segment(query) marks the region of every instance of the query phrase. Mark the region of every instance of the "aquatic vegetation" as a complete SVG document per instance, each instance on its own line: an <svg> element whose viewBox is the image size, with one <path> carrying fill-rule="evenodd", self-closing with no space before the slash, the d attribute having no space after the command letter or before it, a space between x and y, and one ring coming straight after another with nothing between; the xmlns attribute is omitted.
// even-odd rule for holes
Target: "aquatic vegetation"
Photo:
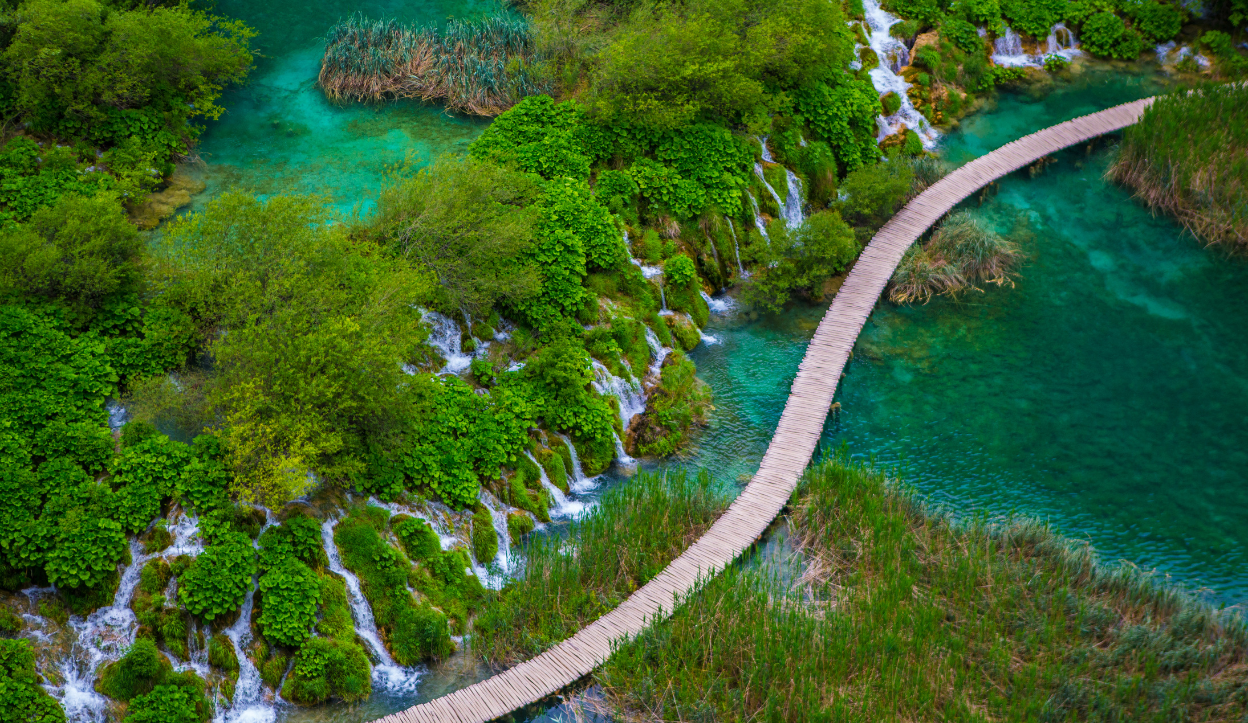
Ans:
<svg viewBox="0 0 1248 723"><path fill-rule="evenodd" d="M691 477L683 472L670 471L654 474L641 472L628 483L608 490L593 509L573 523L567 537L553 536L531 537L518 552L524 575L490 596L474 622L473 651L492 663L508 664L536 655L605 613L654 576L710 526L728 504L706 472Z"/></svg>
<svg viewBox="0 0 1248 723"><path fill-rule="evenodd" d="M889 297L894 303L905 304L928 301L934 294L954 294L966 288L976 288L975 283L1011 284L1010 275L1024 257L1016 244L1002 237L969 211L959 211L952 214L940 224L926 243L917 243L907 251L890 281Z"/></svg>
<svg viewBox="0 0 1248 723"><path fill-rule="evenodd" d="M498 115L526 96L547 92L547 83L539 71L540 61L526 19L513 16L495 16L474 20L449 20L441 30L435 27L411 27L393 20L368 20L358 13L328 30L319 81L331 101L379 101L392 98L414 98L443 101L450 110L479 115Z"/></svg>
<svg viewBox="0 0 1248 723"><path fill-rule="evenodd" d="M231 531L223 534L196 557L184 574L180 576L178 592L180 600L191 613L207 621L238 611L252 583L252 576L256 570L256 555L249 538L241 532Z"/></svg>
<svg viewBox="0 0 1248 723"><path fill-rule="evenodd" d="M705 583L673 616L620 647L595 677L616 709L674 719L810 721L837 716L865 720L918 719L935 710L955 719L1081 719L1093 713L1120 718L1236 720L1244 714L1243 684L1248 628L1235 613L1218 610L1131 566L1101 564L1088 545L1062 538L1041 524L1023 520L957 522L929 512L878 470L832 457L810 469L790 504L790 530L801 573L782 578L778 569L744 563Z"/></svg>
<svg viewBox="0 0 1248 723"><path fill-rule="evenodd" d="M1107 176L1128 186L1151 208L1173 216L1192 233L1206 242L1225 244L1236 249L1248 248L1248 109L1248 88L1240 84L1226 84L1179 91L1162 97L1147 109L1138 124L1125 129L1118 156Z"/></svg>

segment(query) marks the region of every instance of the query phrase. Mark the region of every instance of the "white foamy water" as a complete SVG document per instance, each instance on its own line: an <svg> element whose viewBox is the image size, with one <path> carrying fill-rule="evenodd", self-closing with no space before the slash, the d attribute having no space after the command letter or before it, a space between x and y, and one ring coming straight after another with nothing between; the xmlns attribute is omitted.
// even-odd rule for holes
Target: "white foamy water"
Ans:
<svg viewBox="0 0 1248 723"><path fill-rule="evenodd" d="M743 267L740 254L738 238L735 232L735 228L730 218L725 217L728 223L734 243L734 247L739 274L740 278L744 279L750 277Z"/></svg>
<svg viewBox="0 0 1248 723"><path fill-rule="evenodd" d="M615 450L615 462L622 467L629 468L637 466L637 460L627 454L622 441L614 429L612 430Z"/></svg>
<svg viewBox="0 0 1248 723"><path fill-rule="evenodd" d="M646 375L653 378L657 381L661 373L661 368L664 361L671 350L663 346L654 331L647 325L645 331L646 340L651 350L652 361Z"/></svg>
<svg viewBox="0 0 1248 723"><path fill-rule="evenodd" d="M1045 58L1051 55L1057 55L1069 60L1082 53L1077 47L1077 40L1073 31L1069 29L1062 23L1057 23L1050 30L1049 34L1046 38L1043 51L1036 54L1028 54L1023 46L1021 37L1007 25L1005 33L994 41L993 63L1005 67L1043 67Z"/></svg>
<svg viewBox="0 0 1248 723"><path fill-rule="evenodd" d="M462 352L460 328L457 323L448 317L437 312L429 311L423 311L422 320L430 326L431 332L427 342L438 350L447 362L437 374L458 374L466 370L470 365L474 355Z"/></svg>
<svg viewBox="0 0 1248 723"><path fill-rule="evenodd" d="M904 126L916 132L920 137L926 150L934 149L940 135L914 107L907 94L909 84L897 72L908 63L909 51L903 42L889 35L889 28L901 20L883 10L877 0L863 0L869 45L879 58L879 65L869 72L873 84L881 96L889 92L897 93L901 104L899 110L891 116L877 118L879 129L877 141L894 134Z"/></svg>
<svg viewBox="0 0 1248 723"><path fill-rule="evenodd" d="M570 498L560 489L550 481L546 472L531 453L526 450L525 455L538 467L541 482L544 488L548 491L555 502L555 506L549 511L552 519L574 519L580 516L586 508L584 503Z"/></svg>
<svg viewBox="0 0 1248 723"><path fill-rule="evenodd" d="M592 364L594 379L592 385L599 394L615 396L619 401L619 415L624 427L628 427L634 417L644 411L646 406L646 399L639 382L631 378L627 380L614 375L599 360L593 359Z"/></svg>
<svg viewBox="0 0 1248 723"><path fill-rule="evenodd" d="M568 445L572 462L572 481L569 486L573 492L582 494L593 490L598 487L598 477L587 477L580 462L579 456L574 445L570 439L560 433L558 436Z"/></svg>
<svg viewBox="0 0 1248 723"><path fill-rule="evenodd" d="M769 245L769 236L766 229L766 221L762 218L756 198L752 194L748 194L753 207L754 215L754 221L756 228ZM774 190L771 192L774 194Z"/></svg>
<svg viewBox="0 0 1248 723"><path fill-rule="evenodd" d="M711 313L720 314L727 314L735 308L735 302L731 297L725 296L718 298L711 297L704 291L700 291L701 296L707 304Z"/></svg>
<svg viewBox="0 0 1248 723"><path fill-rule="evenodd" d="M340 520L331 517L321 525L322 539L329 563L330 570L344 579L357 634L365 640L377 661L373 668L372 676L375 685L391 691L415 691L421 675L421 670L401 667L393 659L380 639L370 605L361 590L358 578L342 564L341 558L333 536L333 529Z"/></svg>

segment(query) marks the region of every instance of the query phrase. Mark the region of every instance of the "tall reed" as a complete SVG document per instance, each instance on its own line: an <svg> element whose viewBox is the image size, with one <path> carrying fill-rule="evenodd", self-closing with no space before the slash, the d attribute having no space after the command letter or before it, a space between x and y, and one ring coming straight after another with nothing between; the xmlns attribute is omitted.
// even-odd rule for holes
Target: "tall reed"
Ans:
<svg viewBox="0 0 1248 723"><path fill-rule="evenodd" d="M956 521L929 512L877 470L834 457L812 467L790 505L791 541L804 558L805 575L786 583L767 568L737 565L690 596L671 618L618 648L596 676L611 707L625 719L701 721L1077 721L1242 721L1248 709L1248 630L1239 615L1218 610L1128 565L1102 566L1088 545L1063 538L1044 525L1028 521Z"/></svg>
<svg viewBox="0 0 1248 723"><path fill-rule="evenodd" d="M332 27L327 34L327 43L318 82L332 101L377 101L396 98L414 98L443 101L452 110L479 115L498 115L526 96L547 91L549 83L541 78L528 22L520 17L493 16L475 20L450 20L441 31L432 26L412 27L393 20L371 20L356 14Z"/></svg>
<svg viewBox="0 0 1248 723"><path fill-rule="evenodd" d="M969 211L957 211L943 221L926 244L913 246L902 259L890 282L889 299L895 303L925 302L936 294L954 294L978 283L1009 284L1011 271L1024 259L1017 245L996 233Z"/></svg>
<svg viewBox="0 0 1248 723"><path fill-rule="evenodd" d="M1107 172L1108 177L1129 187L1151 208L1170 214L1195 235L1209 243L1222 243L1241 250L1248 250L1248 82L1177 91L1157 99L1134 126L1126 128L1117 159Z"/></svg>
<svg viewBox="0 0 1248 723"><path fill-rule="evenodd" d="M643 473L606 492L596 506L571 526L566 535L530 536L528 544L518 553L524 574L494 596L474 622L473 649L487 661L507 665L534 656L568 637L610 610L651 579L705 531L729 504L705 471L692 477L676 470L657 474Z"/></svg>

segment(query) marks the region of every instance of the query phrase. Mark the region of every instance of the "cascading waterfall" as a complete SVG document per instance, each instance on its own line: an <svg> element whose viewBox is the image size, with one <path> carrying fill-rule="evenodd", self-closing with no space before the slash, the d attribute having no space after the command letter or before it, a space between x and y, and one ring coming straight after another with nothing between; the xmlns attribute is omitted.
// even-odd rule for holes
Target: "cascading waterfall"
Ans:
<svg viewBox="0 0 1248 723"><path fill-rule="evenodd" d="M889 35L889 28L901 20L883 10L877 0L863 0L863 5L869 45L879 58L880 64L869 73L876 89L882 96L889 92L896 93L900 100L900 109L893 116L877 118L879 128L878 141L899 131L902 126L915 131L920 137L926 149L933 150L940 135L914 107L907 93L910 84L897 73L908 62L909 52L903 42Z"/></svg>
<svg viewBox="0 0 1248 723"><path fill-rule="evenodd" d="M739 278L745 279L750 277L747 271L744 269L741 261L738 238L735 232L735 228L730 218L725 217L728 223L734 243L734 247L739 274Z"/></svg>
<svg viewBox="0 0 1248 723"><path fill-rule="evenodd" d="M1057 23L1051 29L1045 41L1045 51L1034 55L1028 54L1022 43L1021 36L1007 26L1004 34L995 39L992 60L997 65L1007 67L1043 67L1045 59L1051 55L1057 55L1069 60L1081 53L1077 48L1077 40L1073 31L1067 28L1064 23Z"/></svg>
<svg viewBox="0 0 1248 723"><path fill-rule="evenodd" d="M619 401L619 415L624 428L628 427L634 417L645 411L646 401L640 383L635 380L626 380L612 374L602 363L595 359L592 363L594 378L593 386L599 394L615 396Z"/></svg>
<svg viewBox="0 0 1248 723"><path fill-rule="evenodd" d="M498 552L491 562L496 573L483 567L478 574L483 584L493 589L501 589L513 570L513 559L510 552L511 546L510 534L507 525L507 510L504 505L483 489L479 494L478 500L488 511L491 517L492 525L498 537ZM484 566L485 561L476 561Z"/></svg>
<svg viewBox="0 0 1248 723"><path fill-rule="evenodd" d="M554 508L550 510L551 517L557 519L574 519L582 514L586 508L584 503L571 499L561 490L551 482L545 470L527 449L524 454L538 467L541 482L543 486L550 494L555 503Z"/></svg>
<svg viewBox="0 0 1248 723"><path fill-rule="evenodd" d="M622 441L614 429L612 430L615 449L615 459L616 463L623 467L631 467L637 464L636 460L627 454Z"/></svg>
<svg viewBox="0 0 1248 723"><path fill-rule="evenodd" d="M46 689L62 704L70 723L96 723L105 719L108 700L93 689L98 671L104 663L119 659L134 641L138 624L130 605L139 582L144 565L153 558L170 558L184 554L195 556L202 551L196 518L182 514L169 529L175 541L162 552L150 555L144 553L142 545L135 540L130 541L131 562L123 571L111 605L98 609L85 618L74 616L69 619L67 632L72 642L68 653L56 665L62 681L60 685L46 685ZM54 592L53 588L33 588L24 591L32 601L43 592ZM202 670L195 659L182 668L190 667L202 674L207 672L206 654ZM49 622L37 615L24 616L43 629ZM50 639L46 632L34 631L40 636Z"/></svg>
<svg viewBox="0 0 1248 723"><path fill-rule="evenodd" d="M754 215L754 220L756 228L768 244L770 240L766 229L766 224L761 215L756 198L752 194L748 194L753 207Z"/></svg>
<svg viewBox="0 0 1248 723"><path fill-rule="evenodd" d="M704 291L700 291L701 296L707 304L710 312L718 314L728 313L734 306L731 297L725 297L717 299L709 295Z"/></svg>
<svg viewBox="0 0 1248 723"><path fill-rule="evenodd" d="M239 666L239 670L233 697L228 708L219 708L213 723L271 723L276 720L276 711L273 700L263 683L258 670L245 651L251 640L251 615L254 603L254 595L258 587L258 578L253 575L252 585L246 594L238 619L224 632L234 647ZM261 530L260 535L275 523L269 511L264 509L266 520ZM259 534L252 546L258 549Z"/></svg>
<svg viewBox="0 0 1248 723"><path fill-rule="evenodd" d="M662 345L656 334L647 326L645 329L645 335L652 354L652 361L646 376L658 378L660 374L662 365L670 350ZM574 459L575 462L575 451L573 451Z"/></svg>
<svg viewBox="0 0 1248 723"><path fill-rule="evenodd" d="M557 434L568 446L573 468L573 480L570 487L574 492L581 493L589 492L598 486L597 477L587 477L580 462L575 446L569 438L562 434Z"/></svg>
<svg viewBox="0 0 1248 723"><path fill-rule="evenodd" d="M446 360L445 366L437 374L459 374L470 366L473 355L462 352L460 328L455 321L439 313L425 310L422 314L422 320L431 326L431 332L427 342L438 350Z"/></svg>
<svg viewBox="0 0 1248 723"><path fill-rule="evenodd" d="M333 537L333 529L340 520L331 517L321 525L322 539L331 571L344 579L357 635L365 640L378 662L373 669L373 683L391 690L414 690L421 674L416 669L406 669L397 665L380 639L369 602L362 593L358 578L343 565L339 552ZM240 672L239 686L243 681ZM251 592L247 599L250 606Z"/></svg>
<svg viewBox="0 0 1248 723"><path fill-rule="evenodd" d="M801 225L805 221L803 189L801 181L792 170L785 168L788 187L788 192L785 204L782 211L786 224L789 228L795 228Z"/></svg>
<svg viewBox="0 0 1248 723"><path fill-rule="evenodd" d="M661 297L661 308L659 312L660 315L670 315L672 312L667 308L665 298L665 289L664 291L665 284L662 279L658 284Z"/></svg>

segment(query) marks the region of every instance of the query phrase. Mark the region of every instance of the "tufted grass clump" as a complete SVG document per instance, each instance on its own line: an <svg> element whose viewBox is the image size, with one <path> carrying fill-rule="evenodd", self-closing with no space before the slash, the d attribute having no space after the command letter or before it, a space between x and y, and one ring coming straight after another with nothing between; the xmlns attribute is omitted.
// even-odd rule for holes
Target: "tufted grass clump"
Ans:
<svg viewBox="0 0 1248 723"><path fill-rule="evenodd" d="M838 456L813 466L790 502L790 541L800 554L801 573L781 578L772 568L738 565L709 582L669 618L618 649L596 676L609 704L626 715L644 712L647 720L784 721L849 720L1171 721L1242 721L1248 709L1248 631L1241 616L1212 606L1126 564L1103 566L1088 544L1061 537L1044 524L1022 520L959 522L927 510L881 472Z"/></svg>
<svg viewBox="0 0 1248 723"><path fill-rule="evenodd" d="M1001 236L970 212L960 211L952 214L943 221L926 244L916 244L907 251L890 281L889 299L897 304L926 303L933 295L954 294L967 288L976 288L976 283L1011 284L1011 274L1024 257L1017 244Z"/></svg>
<svg viewBox="0 0 1248 723"><path fill-rule="evenodd" d="M1173 216L1193 234L1207 243L1222 244L1237 250L1248 250L1248 84L1236 83L1180 91L1158 98L1145 112L1138 123L1125 129L1117 159L1106 174L1112 179L1134 189L1136 196L1151 208Z"/></svg>
<svg viewBox="0 0 1248 723"><path fill-rule="evenodd" d="M491 116L501 114L525 96L546 92L548 84L541 77L532 37L527 21L519 17L495 16L474 20L449 20L443 28L409 26L394 20L371 20L357 14L333 26L327 34L327 45L318 81L331 101L377 101L396 98L413 98L443 101L449 109L470 114Z"/></svg>
<svg viewBox="0 0 1248 723"><path fill-rule="evenodd" d="M524 574L487 599L487 603L474 622L473 650L493 664L511 664L535 655L570 636L611 609L651 579L705 531L729 504L706 472L691 476L674 470L663 473L639 473L628 482L605 492L598 505L572 524L566 537L555 535L531 536L518 555Z"/></svg>

